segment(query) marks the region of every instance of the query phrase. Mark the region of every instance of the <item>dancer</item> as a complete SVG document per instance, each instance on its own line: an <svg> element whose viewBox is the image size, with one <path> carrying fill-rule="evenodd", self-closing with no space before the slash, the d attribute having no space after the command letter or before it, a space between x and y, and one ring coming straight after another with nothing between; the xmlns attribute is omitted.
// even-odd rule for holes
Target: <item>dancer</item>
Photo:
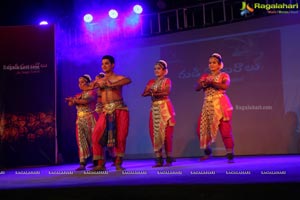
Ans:
<svg viewBox="0 0 300 200"><path fill-rule="evenodd" d="M78 152L80 164L80 166L76 169L77 171L86 169L87 159L91 156L92 152L92 140L91 142L92 132L96 122L93 114L94 110L93 106L96 99L95 94L93 90L84 90L83 88L87 86L91 81L91 77L87 74L84 75L79 77L78 81L79 87L82 92L78 94L73 97L69 97L65 98L69 106L76 106L77 111L76 128L76 139L78 148Z"/></svg>
<svg viewBox="0 0 300 200"><path fill-rule="evenodd" d="M96 123L92 138L93 144L93 159L98 161L97 165L92 171L101 171L106 170L105 164L106 162L105 153L105 149L109 149L116 156L114 160L114 164L117 170L123 170L122 165L126 147L126 140L128 135L129 121L129 112L128 108L125 104L123 98L122 90L123 86L127 85L131 83L131 79L122 75L119 75L114 72L115 60L113 56L109 55L102 56L102 69L105 75L104 78L99 79L97 83L99 86L102 104L103 105L102 110Z"/></svg>
<svg viewBox="0 0 300 200"><path fill-rule="evenodd" d="M166 166L171 166L175 160L172 155L173 139L173 135L175 123L175 112L171 101L169 97L171 90L172 83L170 79L166 77L168 70L167 62L163 60L159 60L154 67L154 73L157 79L151 79L147 84L142 95L143 97L150 96L152 101L150 113L149 128L150 136L154 151L155 155L155 165L152 167L162 167L164 163L163 156L163 149L165 150L166 158Z"/></svg>
<svg viewBox="0 0 300 200"><path fill-rule="evenodd" d="M228 162L230 163L234 162L234 141L232 133L232 128L231 124L232 118L232 112L233 108L231 104L230 100L226 94L226 90L227 90L230 84L230 78L229 74L221 71L224 65L222 59L221 55L218 53L213 53L209 58L209 64L210 74L204 74L198 79L195 90L198 91L203 90L205 95L201 113L200 114L198 122L198 130L197 130L200 142L200 148L204 150L205 155L200 160L206 160L211 156L212 152L210 145L216 140L217 134L219 130L226 149Z"/></svg>

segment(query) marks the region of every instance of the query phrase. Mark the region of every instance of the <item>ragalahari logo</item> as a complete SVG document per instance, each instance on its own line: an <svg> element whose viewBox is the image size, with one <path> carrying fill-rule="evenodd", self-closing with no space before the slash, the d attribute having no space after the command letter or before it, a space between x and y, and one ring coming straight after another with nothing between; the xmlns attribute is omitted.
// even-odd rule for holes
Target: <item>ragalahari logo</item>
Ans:
<svg viewBox="0 0 300 200"><path fill-rule="evenodd" d="M250 5L245 2L242 2L242 6L240 10L241 10L241 16L243 16L250 13L254 12L254 9L253 8L249 6Z"/></svg>
<svg viewBox="0 0 300 200"><path fill-rule="evenodd" d="M247 2L245 1L243 2L242 3L241 13L241 16L244 16L250 13L254 12L254 10L263 10L267 12L269 14L299 14L299 4L297 3L288 3L290 4L282 3L274 3L270 4L258 3L253 3L253 5L251 8Z"/></svg>

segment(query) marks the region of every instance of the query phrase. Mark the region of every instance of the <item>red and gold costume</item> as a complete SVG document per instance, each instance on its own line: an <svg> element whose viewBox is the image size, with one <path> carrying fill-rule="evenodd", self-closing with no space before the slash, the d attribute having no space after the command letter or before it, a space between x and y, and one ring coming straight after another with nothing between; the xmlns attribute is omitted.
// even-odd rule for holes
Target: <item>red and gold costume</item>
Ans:
<svg viewBox="0 0 300 200"><path fill-rule="evenodd" d="M176 122L175 119L175 113L173 105L168 96L152 96L152 101L150 113L149 128L150 132L150 136L154 151L157 152L162 150L163 146L165 147L165 150L168 155L172 155L172 146L173 130ZM171 80L168 78L164 78L160 80L153 79L149 81L146 87L148 87L158 92L166 90L166 88L171 88Z"/></svg>
<svg viewBox="0 0 300 200"><path fill-rule="evenodd" d="M93 159L96 160L105 160L104 151L104 147L113 148L114 153L118 157L123 157L125 152L126 144L126 139L128 134L129 122L129 114L128 107L124 103L122 99L120 100L114 101L110 103L103 104L102 110L96 123L92 138L93 144L93 154L94 152Z"/></svg>
<svg viewBox="0 0 300 200"><path fill-rule="evenodd" d="M210 146L216 139L218 131L220 131L224 144L227 150L232 150L234 146L232 131L231 125L232 113L233 108L225 90L219 89L211 86L204 88L205 97L204 95L204 101L198 122L198 130L197 130L200 141L200 148L204 149ZM228 74L224 72L222 72L215 76L213 81L216 83L220 83L228 81L230 82L230 78ZM199 82L205 80L210 74L205 74L200 77Z"/></svg>
<svg viewBox="0 0 300 200"><path fill-rule="evenodd" d="M85 91L80 94L76 95L76 99L86 100L90 103L86 104L76 104L77 113L76 126L76 138L78 147L78 151L80 162L81 163L85 163L87 158L91 156L92 138L92 132L94 128L96 122L94 116L93 111L94 113L94 108L93 103L95 99L95 95L93 91Z"/></svg>

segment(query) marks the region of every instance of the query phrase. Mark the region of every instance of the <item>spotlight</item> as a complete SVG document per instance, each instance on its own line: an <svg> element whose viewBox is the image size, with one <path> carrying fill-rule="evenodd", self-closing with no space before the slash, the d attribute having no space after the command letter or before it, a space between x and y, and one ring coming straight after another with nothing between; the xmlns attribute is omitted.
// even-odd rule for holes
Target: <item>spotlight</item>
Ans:
<svg viewBox="0 0 300 200"><path fill-rule="evenodd" d="M38 24L41 25L48 25L48 22L46 21L42 21Z"/></svg>
<svg viewBox="0 0 300 200"><path fill-rule="evenodd" d="M110 17L114 19L118 17L118 13L115 9L111 9L108 14L109 14Z"/></svg>
<svg viewBox="0 0 300 200"><path fill-rule="evenodd" d="M86 14L85 16L84 14L84 20L87 24L88 23L92 22L93 18L94 17L90 14Z"/></svg>
<svg viewBox="0 0 300 200"><path fill-rule="evenodd" d="M143 11L143 10L142 6L138 5L136 5L133 7L133 11L137 14L141 14Z"/></svg>

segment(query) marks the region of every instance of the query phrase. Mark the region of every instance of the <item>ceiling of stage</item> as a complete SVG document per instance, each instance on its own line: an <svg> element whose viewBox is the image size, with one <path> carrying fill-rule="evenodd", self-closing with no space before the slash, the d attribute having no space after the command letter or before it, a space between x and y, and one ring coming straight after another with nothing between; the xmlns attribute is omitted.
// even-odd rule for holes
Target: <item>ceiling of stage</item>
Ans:
<svg viewBox="0 0 300 200"><path fill-rule="evenodd" d="M74 16L79 9L90 6L94 7L95 5L100 7L106 5L111 6L116 5L121 6L125 6L136 2L137 3L143 4L145 8L145 12L151 13L161 11L179 8L194 5L201 3L209 2L209 0L1 0L0 5L0 26L21 25L26 25L37 24L40 19L43 15L51 16L51 21L57 21L62 18L67 17Z"/></svg>

